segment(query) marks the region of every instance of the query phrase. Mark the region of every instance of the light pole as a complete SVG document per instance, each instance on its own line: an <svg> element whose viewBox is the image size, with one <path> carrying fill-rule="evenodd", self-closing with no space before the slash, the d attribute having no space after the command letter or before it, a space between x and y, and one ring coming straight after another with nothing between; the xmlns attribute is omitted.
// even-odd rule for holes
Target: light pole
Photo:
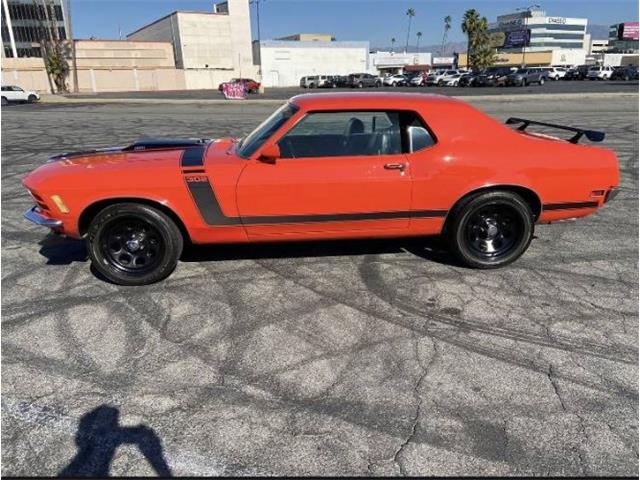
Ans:
<svg viewBox="0 0 640 480"><path fill-rule="evenodd" d="M531 10L535 8L541 8L539 4L535 4L527 7L523 7L515 9L519 12L522 11L526 12L524 19L524 36L522 50L522 63L521 67L523 68L526 66L525 57L526 50L527 40L528 35L527 30L528 19L531 15Z"/></svg>

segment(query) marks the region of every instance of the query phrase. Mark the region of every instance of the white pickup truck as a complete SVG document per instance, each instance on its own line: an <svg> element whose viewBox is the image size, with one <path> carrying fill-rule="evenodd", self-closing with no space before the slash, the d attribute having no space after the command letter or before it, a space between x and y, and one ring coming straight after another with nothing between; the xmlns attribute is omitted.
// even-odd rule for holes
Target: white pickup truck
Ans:
<svg viewBox="0 0 640 480"><path fill-rule="evenodd" d="M21 88L17 86L1 86L1 95L2 105L6 105L11 102L24 103L33 103L40 100L39 94L33 91L26 91Z"/></svg>

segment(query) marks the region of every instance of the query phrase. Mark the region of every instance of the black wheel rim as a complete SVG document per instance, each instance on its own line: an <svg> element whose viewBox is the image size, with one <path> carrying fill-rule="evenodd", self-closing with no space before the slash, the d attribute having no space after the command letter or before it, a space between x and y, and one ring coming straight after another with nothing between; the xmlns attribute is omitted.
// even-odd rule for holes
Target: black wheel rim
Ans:
<svg viewBox="0 0 640 480"><path fill-rule="evenodd" d="M465 238L469 249L476 256L484 260L495 261L500 260L515 250L521 242L524 231L524 223L519 213L511 206L499 204L482 206L471 214L465 226Z"/></svg>
<svg viewBox="0 0 640 480"><path fill-rule="evenodd" d="M121 217L112 221L103 228L100 243L103 256L112 267L122 272L133 274L143 274L153 270L162 260L165 250L165 243L160 233L152 224L138 217Z"/></svg>

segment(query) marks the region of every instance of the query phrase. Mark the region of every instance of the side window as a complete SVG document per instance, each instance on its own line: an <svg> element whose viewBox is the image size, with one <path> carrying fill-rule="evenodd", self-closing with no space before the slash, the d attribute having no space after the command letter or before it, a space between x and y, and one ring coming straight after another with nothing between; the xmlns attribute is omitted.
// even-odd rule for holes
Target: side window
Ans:
<svg viewBox="0 0 640 480"><path fill-rule="evenodd" d="M435 138L417 113L412 111L405 111L401 113L401 123L403 134L403 152L408 153L414 153L429 147L436 143Z"/></svg>
<svg viewBox="0 0 640 480"><path fill-rule="evenodd" d="M393 111L340 111L338 112L320 112L310 113L286 134L282 138L279 142L282 158L328 157L345 156L371 156L401 154L402 148L400 121L400 113Z"/></svg>

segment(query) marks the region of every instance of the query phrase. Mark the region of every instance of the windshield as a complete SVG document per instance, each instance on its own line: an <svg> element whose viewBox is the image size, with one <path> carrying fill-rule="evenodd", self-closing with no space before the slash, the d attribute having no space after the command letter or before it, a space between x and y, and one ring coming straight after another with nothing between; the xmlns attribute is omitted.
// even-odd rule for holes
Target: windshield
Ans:
<svg viewBox="0 0 640 480"><path fill-rule="evenodd" d="M277 110L254 130L240 142L237 152L241 157L246 158L250 156L290 118L298 111L299 107L289 103L286 103Z"/></svg>

